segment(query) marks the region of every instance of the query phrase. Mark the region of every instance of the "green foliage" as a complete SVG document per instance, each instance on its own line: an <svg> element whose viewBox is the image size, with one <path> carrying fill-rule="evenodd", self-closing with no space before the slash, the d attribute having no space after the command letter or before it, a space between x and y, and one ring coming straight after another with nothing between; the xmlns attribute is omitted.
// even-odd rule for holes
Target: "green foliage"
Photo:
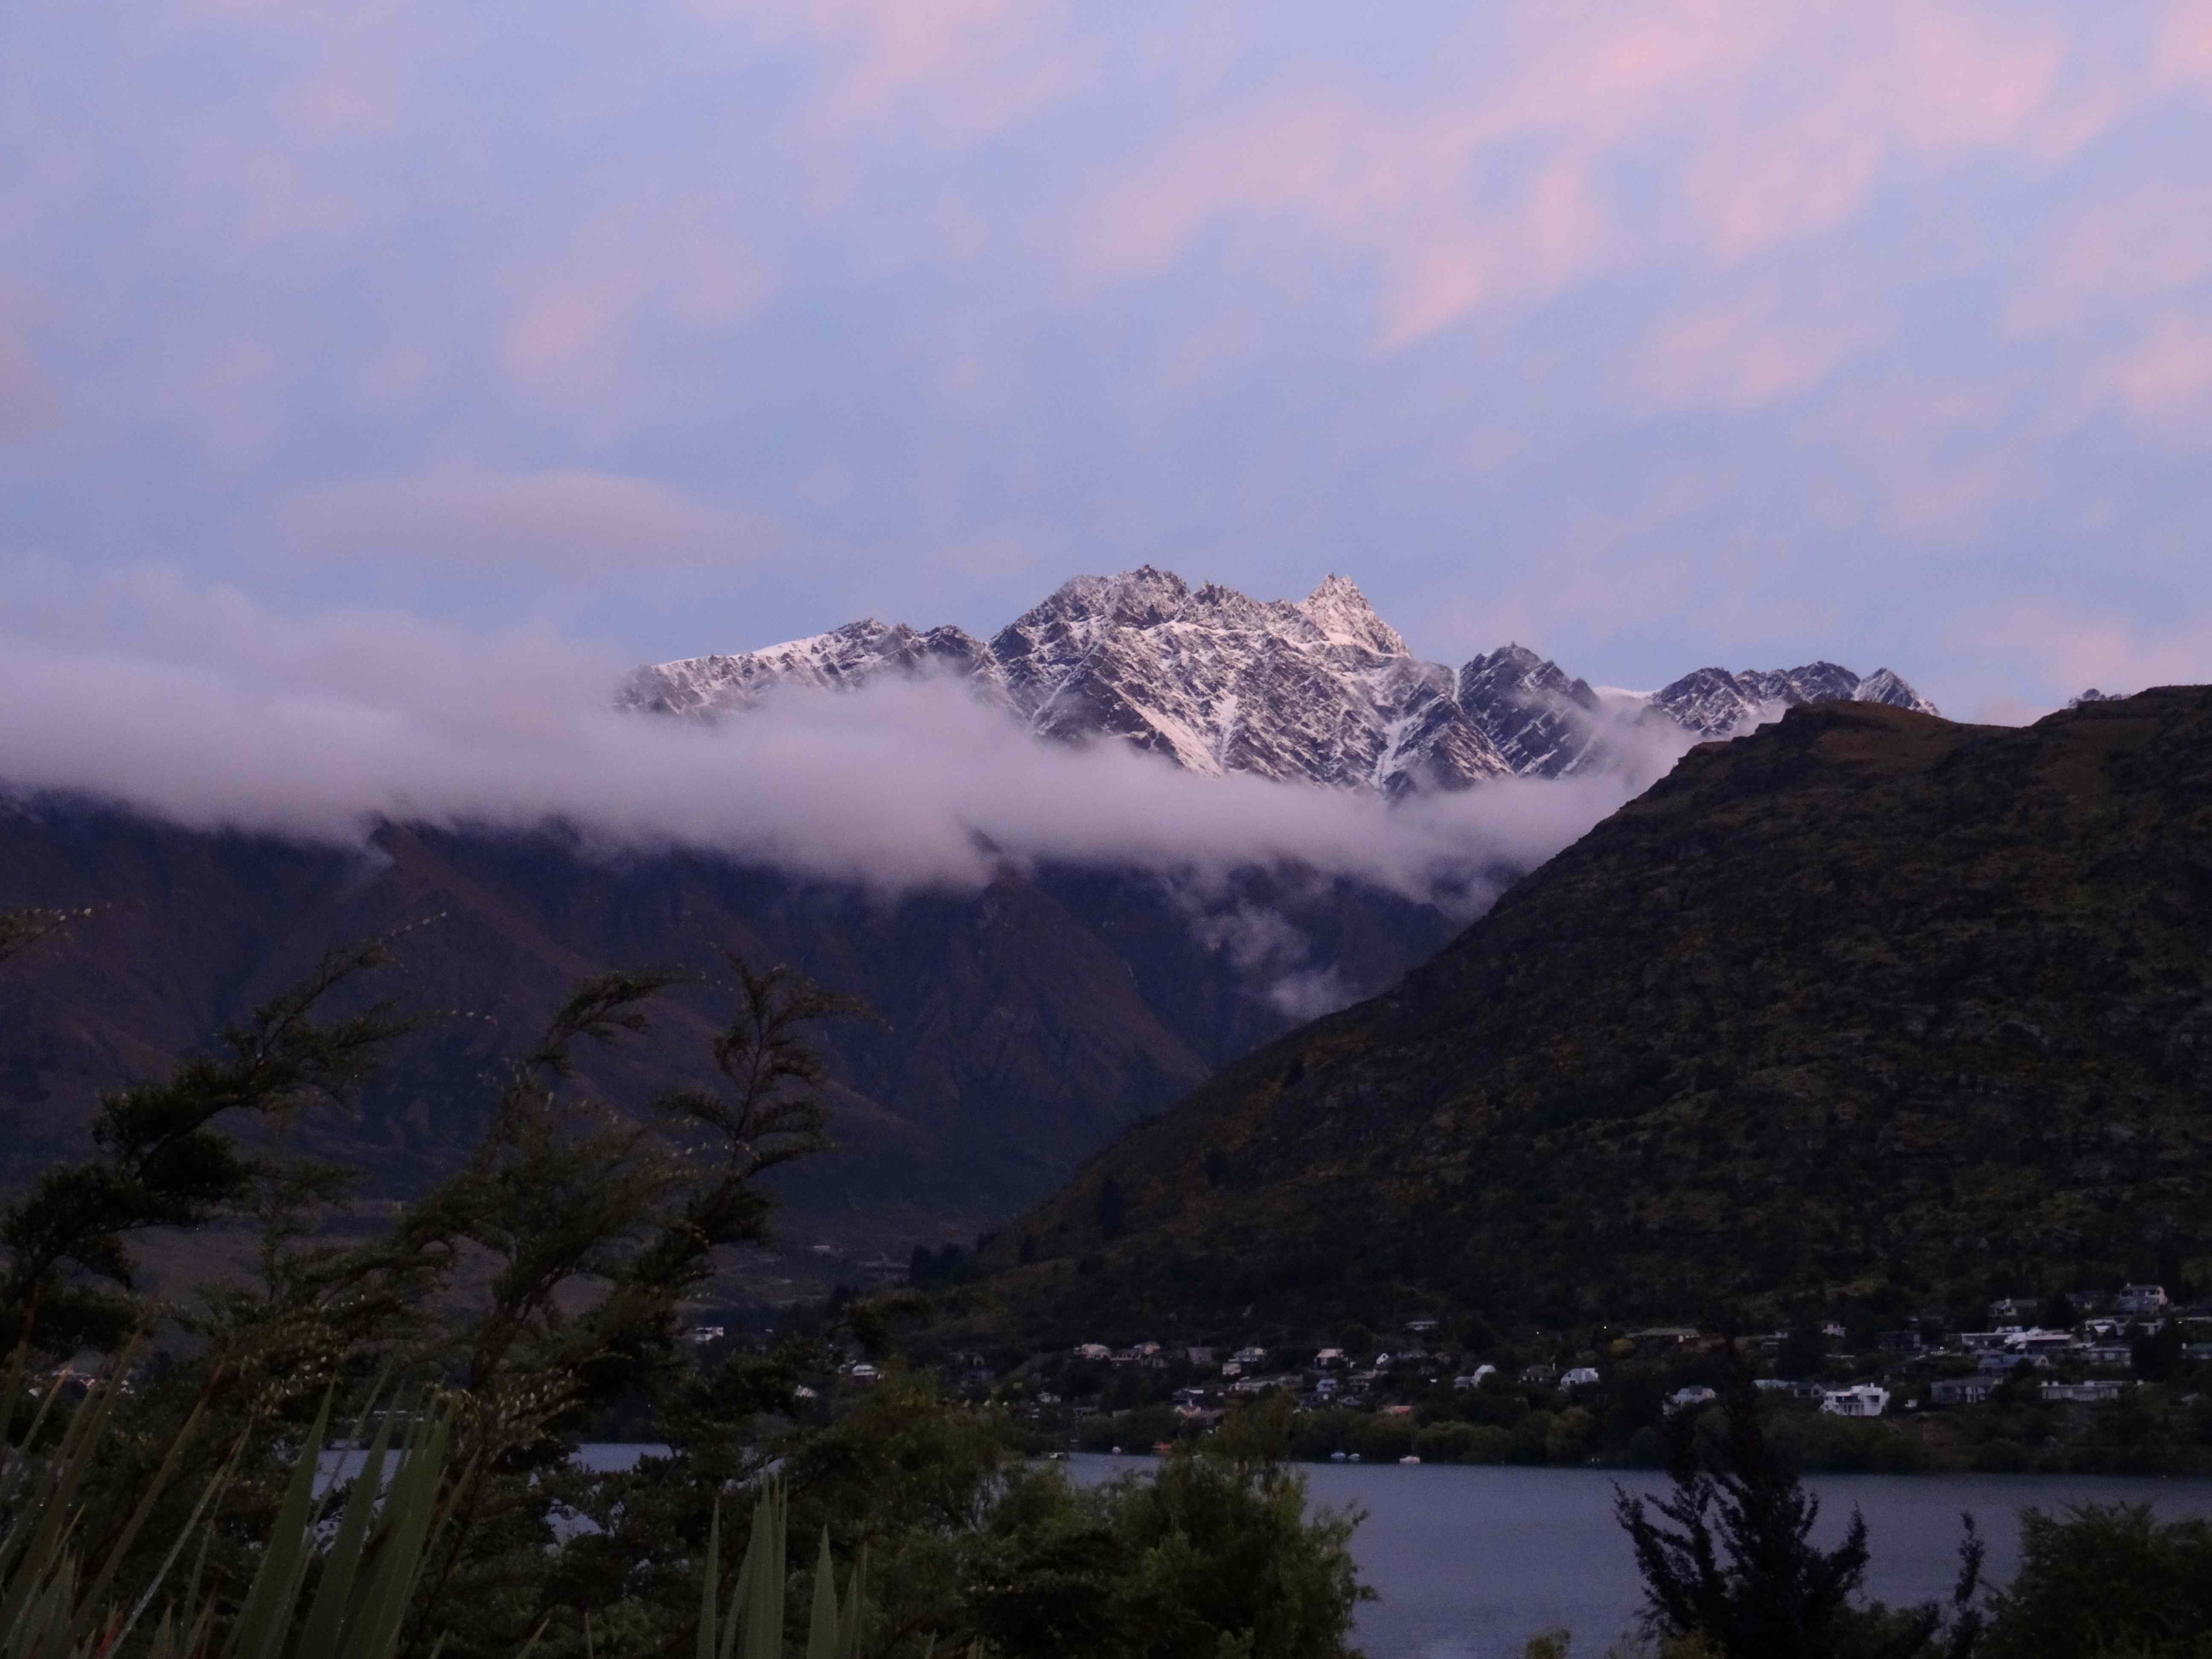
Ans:
<svg viewBox="0 0 2212 1659"><path fill-rule="evenodd" d="M221 1036L219 1054L186 1061L168 1080L106 1093L92 1127L93 1157L47 1167L29 1192L0 1213L0 1237L9 1261L0 1284L0 1321L9 1340L33 1337L64 1352L85 1341L110 1345L131 1327L131 1304L109 1289L131 1290L136 1279L125 1244L126 1235L154 1226L192 1227L246 1198L259 1172L216 1122L232 1113L281 1119L313 1098L343 1102L367 1075L392 1039L419 1024L383 1004L331 1021L317 1018L318 1009L342 986L391 961L390 942L381 939L328 953L311 974Z"/></svg>
<svg viewBox="0 0 2212 1659"><path fill-rule="evenodd" d="M48 1388L0 1474L0 1659L95 1659L123 1650L157 1598L170 1598L143 1650L153 1659L390 1659L398 1651L427 1540L441 1512L451 1419L439 1410L420 1413L400 1445L391 1480L383 1479L392 1418L389 1413L326 1534L318 1515L337 1499L318 1493L330 1407L327 1397L294 1455L282 1500L241 1603L222 1608L204 1582L205 1541L186 1583L172 1592L171 1577L204 1518L216 1510L246 1447L242 1438L203 1484L185 1524L169 1541L153 1575L129 1603L114 1599L117 1574L202 1422L189 1419L118 1531L87 1498L88 1479L113 1430L125 1364L119 1364L82 1395L58 1442L45 1443L41 1431L60 1388ZM22 1401L26 1349L17 1347L3 1395L11 1405ZM88 1577L80 1561L105 1558ZM78 1553L86 1537L95 1539L90 1559Z"/></svg>
<svg viewBox="0 0 2212 1659"><path fill-rule="evenodd" d="M1042 1650L1093 1659L1213 1659L1264 1652L1326 1659L1342 1652L1358 1592L1345 1545L1351 1518L1305 1514L1303 1485L1280 1464L1280 1425L1164 1466L1158 1480L1091 1491L1009 1455L1007 1425L896 1370L875 1389L838 1393L837 1351L884 1341L886 1310L848 1301L769 1354L734 1349L702 1370L680 1331L716 1248L763 1237L769 1208L760 1176L825 1146L827 1073L808 1039L817 1023L855 1007L791 973L728 960L732 1012L710 1044L718 1086L666 1093L643 1120L614 1110L580 1084L576 1052L643 1032L655 997L692 976L668 970L601 975L582 983L494 1082L483 1134L460 1166L364 1242L319 1242L313 1220L344 1174L241 1149L229 1130L252 1116L282 1128L307 1101L341 1102L405 1020L384 1003L339 1018L324 1010L387 958L380 945L337 955L225 1039L222 1055L112 1097L94 1158L55 1173L8 1216L15 1319L33 1341L74 1340L58 1308L126 1312L131 1232L240 1214L258 1224L258 1277L168 1310L193 1345L119 1362L60 1426L26 1407L0 1486L0 1626L34 1638L0 1659L89 1659L129 1643L159 1659L559 1659L692 1650L704 1659L1007 1659ZM672 1453L620 1474L584 1469L570 1455L592 1414L617 1401L652 1413ZM337 1400L389 1400L397 1386L413 1404L365 1411L343 1447L368 1446L361 1474L323 1491L316 1474ZM724 1498L756 1494L743 1526L725 1526ZM812 1412L793 1403L802 1377L828 1402ZM811 1564L789 1558L789 1536L816 1538Z"/></svg>
<svg viewBox="0 0 2212 1659"><path fill-rule="evenodd" d="M1645 1627L1656 1639L1699 1638L1722 1659L1966 1659L1980 1637L1983 1620L1974 1606L1983 1551L1969 1517L1961 1551L1961 1573L1948 1618L1935 1605L1903 1612L1854 1606L1869 1561L1867 1528L1855 1511L1841 1544L1825 1551L1809 1541L1820 1505L1764 1435L1759 1401L1748 1367L1732 1352L1723 1382L1719 1445L1704 1446L1692 1413L1678 1411L1669 1423L1671 1497L1646 1500L1616 1489L1616 1513L1632 1543L1647 1594Z"/></svg>
<svg viewBox="0 0 2212 1659"><path fill-rule="evenodd" d="M2133 1278L2212 1285L2212 1150L2202 1106L2212 1082L2212 690L2172 687L2011 731L1962 726L1858 704L1802 708L1751 737L1692 751L1669 776L1530 876L1393 993L1325 1018L1224 1069L1161 1117L1138 1125L1009 1231L1040 1241L1026 1268L1006 1249L989 1258L1005 1323L1037 1347L1146 1331L1224 1329L1255 1304L1316 1334L1402 1306L1540 1327L1743 1317L1817 1324L1835 1300L1893 1329L1923 1308ZM1824 1361L1808 1332L1790 1346L1784 1374L1819 1375ZM1112 1181L1122 1202L1120 1237L1102 1243L1097 1200ZM1208 1176L1217 1151L1236 1178Z"/></svg>
<svg viewBox="0 0 2212 1659"><path fill-rule="evenodd" d="M2199 1520L2159 1523L2148 1504L2070 1505L2055 1516L2031 1508L2021 1513L2021 1565L2012 1584L1995 1596L1985 1659L2196 1659L2212 1651L2212 1523Z"/></svg>

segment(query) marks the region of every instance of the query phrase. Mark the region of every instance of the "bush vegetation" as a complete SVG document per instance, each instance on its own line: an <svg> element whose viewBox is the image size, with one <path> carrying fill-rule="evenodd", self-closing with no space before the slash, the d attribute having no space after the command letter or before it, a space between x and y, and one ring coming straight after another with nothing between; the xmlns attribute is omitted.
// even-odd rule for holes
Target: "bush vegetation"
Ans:
<svg viewBox="0 0 2212 1659"><path fill-rule="evenodd" d="M1231 1436L1140 1480L1087 1489L1012 1452L1006 1425L890 1364L874 1389L840 1389L840 1354L883 1346L880 1314L860 1304L805 1321L775 1349L726 1348L703 1364L685 1334L719 1247L764 1237L771 1206L759 1177L826 1146L825 1074L810 1034L857 1006L784 969L721 963L726 1014L708 1048L716 1086L670 1089L642 1118L613 1110L581 1080L577 1054L643 1032L660 993L694 976L665 970L601 975L581 983L488 1089L483 1137L459 1166L362 1241L320 1237L317 1216L347 1191L351 1175L290 1151L303 1114L342 1109L416 1015L370 993L393 951L385 940L340 951L169 1076L105 1097L84 1158L51 1167L0 1216L5 1317L15 1352L9 1462L0 1485L0 1659L158 1653L166 1659L653 1655L761 1659L788 1644L812 1658L1052 1653L1110 1659L1341 1655L1358 1599L1344 1516L1312 1513L1272 1443ZM250 1219L258 1242L254 1273L164 1308L141 1294L130 1241L149 1228L196 1228L220 1216ZM594 1423L618 1415L652 1422L666 1449L623 1471L587 1468L574 1455ZM20 915L0 921L0 957L24 951L68 918ZM110 1356L89 1375L67 1362L88 1345ZM326 1441L368 1467L329 1464Z"/></svg>

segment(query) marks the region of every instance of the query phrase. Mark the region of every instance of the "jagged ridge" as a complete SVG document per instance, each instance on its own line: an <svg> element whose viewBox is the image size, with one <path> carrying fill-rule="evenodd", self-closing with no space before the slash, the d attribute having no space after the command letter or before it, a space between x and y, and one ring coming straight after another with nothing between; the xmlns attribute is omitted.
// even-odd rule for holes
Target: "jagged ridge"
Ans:
<svg viewBox="0 0 2212 1659"><path fill-rule="evenodd" d="M1856 699L1934 714L1935 708L1888 668L1865 678L1827 661L1778 672L1699 669L1650 696L1606 698L1527 647L1512 643L1454 670L1416 658L1349 579L1331 574L1304 600L1261 601L1212 582L1193 589L1178 575L1147 566L1112 577L1078 576L986 641L949 625L926 631L869 618L822 635L744 653L695 658L638 669L620 695L625 707L698 718L754 707L771 690L851 689L887 674L944 673L959 678L1042 737L1079 742L1117 737L1206 775L1236 772L1395 793L1415 788L1459 788L1505 776L1555 777L1622 764L1656 732L1725 738L1803 703Z"/></svg>

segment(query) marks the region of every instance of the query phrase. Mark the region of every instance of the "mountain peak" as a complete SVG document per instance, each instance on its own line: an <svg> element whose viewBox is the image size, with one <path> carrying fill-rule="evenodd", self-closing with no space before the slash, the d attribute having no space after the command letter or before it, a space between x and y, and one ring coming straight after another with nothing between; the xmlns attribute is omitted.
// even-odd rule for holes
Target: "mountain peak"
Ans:
<svg viewBox="0 0 2212 1659"><path fill-rule="evenodd" d="M1410 650L1403 638L1380 618L1356 583L1347 577L1330 572L1295 609L1316 627L1332 643L1344 643L1390 656L1410 656Z"/></svg>
<svg viewBox="0 0 2212 1659"><path fill-rule="evenodd" d="M1194 587L1179 574L1146 564L1114 574L1074 576L985 641L949 625L927 631L872 619L754 652L690 659L637 670L617 699L626 708L701 717L754 706L771 689L849 690L884 674L939 674L957 678L1041 738L1080 742L1114 737L1209 776L1234 772L1395 794L1418 788L1458 788L1504 775L1558 776L1617 764L1650 746L1623 734L1646 711L1664 715L1700 738L1729 737L1798 703L1854 699L1935 712L1888 669L1865 678L1830 662L1777 671L1698 670L1649 697L1617 708L1537 652L1515 641L1454 669L1417 659L1350 577L1330 572L1302 600L1259 599L1212 581Z"/></svg>

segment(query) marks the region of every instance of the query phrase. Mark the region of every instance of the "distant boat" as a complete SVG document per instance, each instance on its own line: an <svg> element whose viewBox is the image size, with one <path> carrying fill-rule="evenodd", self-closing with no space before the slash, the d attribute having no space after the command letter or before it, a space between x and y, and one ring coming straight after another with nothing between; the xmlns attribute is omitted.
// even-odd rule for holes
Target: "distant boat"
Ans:
<svg viewBox="0 0 2212 1659"><path fill-rule="evenodd" d="M1419 1465L1422 1460L1417 1455L1408 1455L1401 1457L1397 1461L1402 1465Z"/></svg>

